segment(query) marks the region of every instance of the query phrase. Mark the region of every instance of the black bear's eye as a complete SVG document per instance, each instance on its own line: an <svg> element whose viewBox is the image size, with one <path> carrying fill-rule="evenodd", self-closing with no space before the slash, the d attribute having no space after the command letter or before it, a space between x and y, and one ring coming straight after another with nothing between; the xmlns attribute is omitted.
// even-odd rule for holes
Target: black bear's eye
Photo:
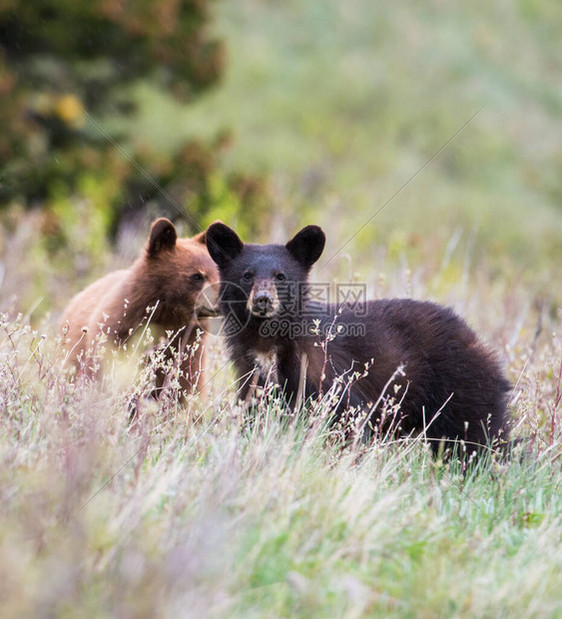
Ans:
<svg viewBox="0 0 562 619"><path fill-rule="evenodd" d="M204 276L200 273L195 273L191 275L191 281L198 283L204 280Z"/></svg>
<svg viewBox="0 0 562 619"><path fill-rule="evenodd" d="M282 282L286 280L286 275L283 273L279 272L275 274L275 279L280 282Z"/></svg>
<svg viewBox="0 0 562 619"><path fill-rule="evenodd" d="M250 281L252 280L254 276L253 272L249 271L246 271L243 275L243 280L246 281Z"/></svg>

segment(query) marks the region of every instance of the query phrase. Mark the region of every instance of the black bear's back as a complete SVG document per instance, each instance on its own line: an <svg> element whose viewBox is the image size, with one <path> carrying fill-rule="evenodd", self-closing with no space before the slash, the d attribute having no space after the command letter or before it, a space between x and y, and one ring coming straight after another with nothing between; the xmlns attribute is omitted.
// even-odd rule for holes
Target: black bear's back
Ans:
<svg viewBox="0 0 562 619"><path fill-rule="evenodd" d="M404 367L405 378L396 380L406 392L401 408L403 419L402 426L405 431L426 429L428 439L461 438L481 444L496 436L504 428L507 397L510 387L495 356L479 341L474 331L450 309L428 302L421 302L408 299L395 299L368 302L365 320L366 334L344 344L346 357L353 348L353 357L362 363L373 360L369 375L356 386L361 400L376 401L386 383L400 365ZM347 322L356 318L345 312L342 317ZM338 343L332 350L338 358ZM396 397L400 398L403 392L399 390Z"/></svg>

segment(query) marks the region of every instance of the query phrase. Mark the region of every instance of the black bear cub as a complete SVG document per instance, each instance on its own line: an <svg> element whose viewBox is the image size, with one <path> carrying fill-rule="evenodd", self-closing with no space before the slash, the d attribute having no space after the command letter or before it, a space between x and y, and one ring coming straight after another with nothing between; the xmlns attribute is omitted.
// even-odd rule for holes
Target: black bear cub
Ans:
<svg viewBox="0 0 562 619"><path fill-rule="evenodd" d="M362 303L324 304L314 303L310 296L309 272L324 250L325 234L319 226L306 226L285 245L244 244L233 229L217 221L206 232L207 247L220 272L221 280L220 301L228 347L239 376L239 397L246 400L258 377L261 383L268 379L280 385L289 406L294 407L302 397L334 396L334 422L345 420L353 412L357 430L365 434L388 432L401 435L424 433L434 450L462 438L468 447L488 444L506 433L506 403L510 386L493 354L484 347L466 323L449 309L432 303L403 299L379 300Z"/></svg>

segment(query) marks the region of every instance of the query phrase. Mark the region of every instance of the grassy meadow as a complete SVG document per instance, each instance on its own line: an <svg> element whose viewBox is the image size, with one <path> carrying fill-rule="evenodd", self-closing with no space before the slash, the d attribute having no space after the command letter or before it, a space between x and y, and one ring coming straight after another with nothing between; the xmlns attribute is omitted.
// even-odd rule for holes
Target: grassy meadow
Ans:
<svg viewBox="0 0 562 619"><path fill-rule="evenodd" d="M148 227L131 230L113 248L87 227L88 204L78 204L69 254L53 256L39 239L44 222L39 213L15 207L1 218L0 255L0 603L5 617L533 617L562 618L562 12L558 0L471 3L417 2L231 0L217 3L215 29L226 39L230 56L222 85L189 106L179 106L146 86L138 85L139 116L114 118L128 140L146 141L171 151L180 135L210 136L227 127L234 132L222 165L247 169L268 178L272 202L267 228L255 229L253 240L285 241L305 222L323 226L329 243L312 276L319 281L365 281L371 298L411 296L453 306L498 354L514 387L510 401L514 437L523 439L511 461L488 455L470 470L433 458L421 439L391 440L343 451L332 445L322 419L303 414L287 420L273 394L263 394L256 423L248 429L234 395L233 376L220 338L210 339L206 397L192 396L181 406L174 391L156 402L149 397L152 368L137 348L109 355L102 381L68 380L56 319L72 294L107 270L129 264L144 244ZM140 402L137 422L127 422L131 399ZM85 261L80 248L87 244L95 260Z"/></svg>

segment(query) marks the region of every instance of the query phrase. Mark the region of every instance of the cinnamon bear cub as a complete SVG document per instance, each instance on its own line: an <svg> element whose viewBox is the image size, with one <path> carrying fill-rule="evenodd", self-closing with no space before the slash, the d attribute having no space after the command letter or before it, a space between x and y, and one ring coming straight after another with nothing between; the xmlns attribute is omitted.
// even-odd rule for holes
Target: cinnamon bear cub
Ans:
<svg viewBox="0 0 562 619"><path fill-rule="evenodd" d="M218 282L218 271L206 248L205 231L192 238L178 238L175 226L167 219L161 218L153 222L147 245L138 258L129 269L114 271L91 284L72 299L63 313L60 325L64 335L68 358L78 370L94 376L96 349L102 331L113 345L120 345L127 341L133 331L150 321L150 325L175 333L173 342L166 349L168 357L181 350L180 384L183 391L188 392L203 384L202 373L204 346L204 333L198 327L198 323L218 312L216 295L209 286L203 293L204 286ZM161 388L166 380L161 372L157 377L157 388ZM198 346L191 348L198 338L202 338Z"/></svg>
<svg viewBox="0 0 562 619"><path fill-rule="evenodd" d="M374 433L389 432L400 435L424 433L436 453L443 442L447 447L462 438L469 447L488 444L506 433L506 402L510 386L493 354L486 349L466 323L449 309L432 303L405 299L389 299L356 304L321 305L310 302L307 282L310 269L322 253L326 237L319 226L306 226L285 245L244 244L233 229L217 221L208 228L206 237L209 253L219 267L221 279L220 305L226 321L227 344L239 376L239 398L247 399L258 375L262 384L267 378L280 385L289 406L294 407L300 400L333 394L335 399L333 422L345 422L352 416L356 422L353 431L364 439Z"/></svg>

